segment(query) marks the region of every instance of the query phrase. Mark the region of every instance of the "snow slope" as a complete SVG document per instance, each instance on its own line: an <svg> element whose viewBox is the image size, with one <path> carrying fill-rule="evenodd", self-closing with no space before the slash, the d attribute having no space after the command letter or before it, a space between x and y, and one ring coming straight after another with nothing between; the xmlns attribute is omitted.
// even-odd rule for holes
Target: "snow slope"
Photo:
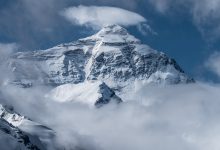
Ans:
<svg viewBox="0 0 220 150"><path fill-rule="evenodd" d="M14 112L6 107L3 107L0 103L0 129L1 141L9 140L6 142L14 144L6 146L8 149L35 150L42 150L46 149L46 143L42 143L46 140L51 139L55 135L53 131L45 126L42 125L38 123L32 121L21 115Z"/></svg>
<svg viewBox="0 0 220 150"><path fill-rule="evenodd" d="M74 102L78 102L89 105L91 107L95 106L99 107L110 102L112 102L119 103L123 101L115 94L115 92L104 83L100 82L88 82L88 81L84 83L74 84L67 84L59 86L51 91L47 96L48 97L54 99L55 101L62 102L67 102L71 101Z"/></svg>

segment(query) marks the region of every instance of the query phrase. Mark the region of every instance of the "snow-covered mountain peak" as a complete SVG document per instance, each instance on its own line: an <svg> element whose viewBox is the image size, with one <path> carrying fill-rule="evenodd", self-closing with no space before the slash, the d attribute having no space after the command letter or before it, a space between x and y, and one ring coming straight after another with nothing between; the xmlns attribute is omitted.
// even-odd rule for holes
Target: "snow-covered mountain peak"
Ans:
<svg viewBox="0 0 220 150"><path fill-rule="evenodd" d="M69 83L73 84L77 84L88 81L101 81L106 83L110 88L123 87L136 81L146 81L146 83L169 84L188 83L193 81L193 79L187 76L175 60L170 58L166 55L153 49L149 46L141 43L137 38L128 33L128 31L122 27L117 25L109 25L104 27L97 33L89 37L72 42L59 45L46 50L25 52L18 53L12 56L8 63L13 73L15 78L13 82L21 85L24 87L29 87L35 84L47 84L55 86Z"/></svg>
<svg viewBox="0 0 220 150"><path fill-rule="evenodd" d="M128 32L126 29L118 25L105 25L100 31L93 35L89 37L80 40L85 41L99 41L104 43L105 44L114 44L121 45L127 43L140 43L140 40L139 40L130 34Z"/></svg>
<svg viewBox="0 0 220 150"><path fill-rule="evenodd" d="M128 34L128 31L124 28L116 24L108 24L110 25L106 25L97 33L102 34L119 34L124 35Z"/></svg>

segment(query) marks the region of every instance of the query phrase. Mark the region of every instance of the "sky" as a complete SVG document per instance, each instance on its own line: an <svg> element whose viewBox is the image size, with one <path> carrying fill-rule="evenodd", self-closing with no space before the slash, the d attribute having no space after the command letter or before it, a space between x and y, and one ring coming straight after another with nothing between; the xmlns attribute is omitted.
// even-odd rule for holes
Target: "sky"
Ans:
<svg viewBox="0 0 220 150"><path fill-rule="evenodd" d="M97 32L100 28L106 24L118 24L126 28L130 33L134 35L146 44L157 50L164 52L168 55L176 60L186 73L198 80L203 81L219 82L220 80L220 20L220 0L183 0L179 1L173 0L110 0L46 0L0 0L0 49L9 49L10 44L14 48L17 44L19 51L46 49L61 43L64 43L76 40L80 38L89 36Z"/></svg>

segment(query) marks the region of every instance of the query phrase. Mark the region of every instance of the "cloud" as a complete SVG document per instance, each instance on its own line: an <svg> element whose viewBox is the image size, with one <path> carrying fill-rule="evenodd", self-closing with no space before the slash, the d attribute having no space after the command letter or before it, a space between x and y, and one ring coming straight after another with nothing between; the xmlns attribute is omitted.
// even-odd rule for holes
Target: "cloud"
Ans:
<svg viewBox="0 0 220 150"><path fill-rule="evenodd" d="M219 28L220 20L220 1L218 0L184 0L180 1L172 0L149 0L150 3L155 7L157 11L163 14L170 13L175 13L180 11L184 11L188 13L190 16L194 24L200 32L205 40L212 42L219 38L220 38L220 26Z"/></svg>
<svg viewBox="0 0 220 150"><path fill-rule="evenodd" d="M0 77L0 87L2 83L3 84L11 75L8 71L7 66L4 62L7 61L8 58L8 56L9 58L12 53L17 51L19 47L16 43L0 43L0 68L1 72Z"/></svg>
<svg viewBox="0 0 220 150"><path fill-rule="evenodd" d="M52 3L56 0L49 0L45 1L39 0L40 1L26 0L16 0L12 2L8 1L3 2L3 4L0 3L1 7L0 12L1 19L0 24L1 39L15 42L21 44L21 45L24 49L36 47L40 47L39 43L43 43L43 40L44 42L46 37L48 42L51 37L52 33L47 31L50 29L53 29L56 23L54 22L58 22L60 24L57 20L59 20L56 16L56 11L60 8L56 6L59 5L59 2L55 3Z"/></svg>
<svg viewBox="0 0 220 150"><path fill-rule="evenodd" d="M214 52L208 59L205 63L206 68L208 69L220 77L220 52Z"/></svg>
<svg viewBox="0 0 220 150"><path fill-rule="evenodd" d="M165 13L169 8L171 2L170 1L172 0L149 0L150 3L153 4L153 5L156 9L158 11L161 13Z"/></svg>
<svg viewBox="0 0 220 150"><path fill-rule="evenodd" d="M5 59L13 52L17 51L18 47L19 46L15 43L0 43L0 62Z"/></svg>
<svg viewBox="0 0 220 150"><path fill-rule="evenodd" d="M200 32L201 32L204 38L208 38L211 42L217 38L217 39L220 38L220 26L219 28L220 22L220 1L218 0L202 0L202 2L198 0L195 3L194 1L194 6L192 11L193 15L193 19L195 24L198 28Z"/></svg>
<svg viewBox="0 0 220 150"><path fill-rule="evenodd" d="M135 86L133 92L129 92L124 97L126 101L119 105L110 105L97 109L92 109L84 105L73 103L57 103L49 99L42 96L50 90L46 87L42 88L23 89L9 86L0 88L8 103L14 106L15 110L29 117L34 120L50 127L56 132L57 136L56 141L51 142L59 149L82 149L99 150L103 149L108 150L119 150L123 149L132 150L136 149L143 150L149 149L166 150L174 149L185 150L197 150L220 149L219 138L220 127L217 125L220 123L219 118L220 109L219 108L220 103L219 99L220 95L220 85L211 85L208 83L196 83L198 84L177 85L161 87L157 87L138 85L142 88Z"/></svg>
<svg viewBox="0 0 220 150"><path fill-rule="evenodd" d="M143 24L139 24L137 25L137 29L138 29L140 33L143 33L141 34L146 36L150 34L151 35L158 35L158 33L151 28L151 26L145 23L141 23Z"/></svg>
<svg viewBox="0 0 220 150"><path fill-rule="evenodd" d="M3 39L4 42L15 42L20 44L23 50L38 49L45 49L57 44L64 42L75 40L83 36L89 35L84 33L77 27L66 23L65 18L60 16L59 12L71 6L86 5L96 5L109 6L120 7L126 9L133 10L137 10L139 2L143 0L130 0L128 4L126 0L110 0L106 1L100 0L82 0L78 1L62 0L46 0L48 1L40 0L37 1L33 0L14 0L13 2L9 1L0 2L1 9L0 10L0 14L1 18L0 23L0 39ZM73 32L77 32L77 34L73 34Z"/></svg>
<svg viewBox="0 0 220 150"><path fill-rule="evenodd" d="M83 6L81 5L76 7L72 7L65 9L62 13L62 15L68 20L74 24L79 25L90 26L94 28L99 28L105 25L112 24L116 24L124 26L133 26L147 21L144 17L134 12L133 12L123 9L115 7L99 6Z"/></svg>
<svg viewBox="0 0 220 150"><path fill-rule="evenodd" d="M148 2L152 4L157 11L165 13L170 12L185 11L190 14L192 20L202 34L204 38L209 39L215 39L219 37L220 28L219 25L219 9L219 0L183 0L179 1L173 0L129 0L129 4L126 0L82 0L78 1L62 0L46 0L48 1L40 0L36 1L32 0L15 0L12 2L10 1L0 2L1 7L0 12L1 19L0 22L0 38L7 42L15 42L20 44L23 49L44 49L60 43L70 41L74 39L78 39L80 35L78 28L70 25L65 22L63 17L62 17L57 13L70 6L87 5L112 6L115 8L119 7L131 11L138 11L139 12L151 9L151 6ZM77 34L73 35L72 32L77 32ZM148 15L143 13L142 16ZM127 17L128 19L131 17Z"/></svg>

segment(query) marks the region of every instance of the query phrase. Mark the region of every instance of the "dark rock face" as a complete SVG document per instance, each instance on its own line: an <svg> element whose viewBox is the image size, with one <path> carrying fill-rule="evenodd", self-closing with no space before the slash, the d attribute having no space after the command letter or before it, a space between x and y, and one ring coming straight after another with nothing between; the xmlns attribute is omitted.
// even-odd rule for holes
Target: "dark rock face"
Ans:
<svg viewBox="0 0 220 150"><path fill-rule="evenodd" d="M56 72L51 71L51 74L50 74L52 78L51 78L50 82L58 84L63 84L61 80L60 83L55 79L52 77L61 76L65 79L66 78L70 78L70 81L64 81L64 83L67 82L71 82L76 84L81 82L85 80L85 72L83 71L84 69L84 65L86 58L86 54L85 56L82 49L77 49L73 51L70 51L72 50L64 52L63 57L64 55L63 64L63 65L60 71L59 70Z"/></svg>
<svg viewBox="0 0 220 150"><path fill-rule="evenodd" d="M25 133L23 132L19 129L13 126L4 120L0 118L0 131L6 134L7 134L13 138L18 142L24 145L25 148L29 150L40 150L40 148L36 145L31 142L29 136Z"/></svg>
<svg viewBox="0 0 220 150"><path fill-rule="evenodd" d="M88 78L88 79L97 80L100 78L112 78L117 81L119 80L124 81L126 81L132 78L140 79L142 80L146 80L154 73L158 71L165 72L167 71L167 66L172 66L179 74L180 72L179 78L174 81L173 83L177 84L183 82L189 83L194 81L190 78L186 76L184 72L176 62L174 59L171 59L164 54L162 53L151 53L143 55L139 54L138 52L134 51L135 47L135 46L128 45L118 50L120 52L118 53L113 55L112 53L102 53L94 59L90 74ZM180 80L181 76L186 79L184 80L186 81Z"/></svg>
<svg viewBox="0 0 220 150"><path fill-rule="evenodd" d="M100 107L111 102L117 103L117 104L122 102L121 98L118 97L112 89L108 87L105 83L103 83L99 85L100 90L99 91L100 95L101 93L101 97L95 102L95 106L98 107Z"/></svg>
<svg viewBox="0 0 220 150"><path fill-rule="evenodd" d="M24 117L14 112L13 111L13 107L4 106L4 108L0 103L0 132L3 132L1 133L7 135L10 137L15 141L18 143L20 143L24 147L29 150L40 150L42 145L39 146L34 143L36 143L40 144L41 143L37 136L33 136L25 132L18 128L18 124L20 124L24 118ZM35 141L32 141L33 140Z"/></svg>
<svg viewBox="0 0 220 150"><path fill-rule="evenodd" d="M25 148L29 150L40 150L40 148L36 145L31 142L29 136L16 127L15 127L4 120L0 118L0 131L6 134L7 134L13 138L18 142L24 145Z"/></svg>

